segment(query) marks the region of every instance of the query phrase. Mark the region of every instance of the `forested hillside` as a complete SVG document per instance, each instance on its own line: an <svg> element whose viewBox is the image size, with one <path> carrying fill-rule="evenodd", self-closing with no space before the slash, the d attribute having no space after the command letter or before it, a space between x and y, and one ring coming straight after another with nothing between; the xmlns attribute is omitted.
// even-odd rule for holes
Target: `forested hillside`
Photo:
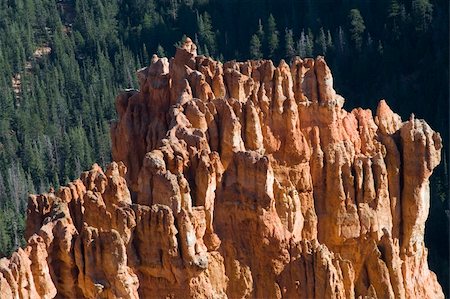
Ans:
<svg viewBox="0 0 450 299"><path fill-rule="evenodd" d="M346 109L360 106L375 109L379 99L385 98L394 111L398 111L404 120L413 112L442 134L444 142L443 162L432 178L431 216L427 223L426 243L430 250L430 265L447 291L448 287L448 218L444 212L448 207L448 91L449 22L447 1L411 0L367 1L343 0L339 1L287 0L77 0L0 0L0 257L8 254L22 244L28 192L42 192L66 183L95 162L104 165L110 160L109 123L115 118L114 97L119 89L136 87L134 70L147 64L153 53L170 56L174 54L175 44L185 36L190 36L199 47L199 53L212 56L219 60L263 58L290 60L293 56L308 56L325 55L334 74L336 90L347 98Z"/></svg>

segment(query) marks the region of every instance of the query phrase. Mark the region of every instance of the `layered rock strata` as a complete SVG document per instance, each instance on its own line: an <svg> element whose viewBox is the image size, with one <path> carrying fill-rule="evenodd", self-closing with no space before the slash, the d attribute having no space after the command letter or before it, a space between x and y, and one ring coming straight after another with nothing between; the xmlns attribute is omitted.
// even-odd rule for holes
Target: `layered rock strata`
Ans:
<svg viewBox="0 0 450 299"><path fill-rule="evenodd" d="M27 246L0 262L0 290L3 298L265 298L443 298L443 293L434 273L428 269L427 250L424 245L424 227L429 208L429 178L434 167L440 162L441 137L422 120L412 118L404 122L381 100L374 117L371 111L358 108L349 112L343 109L344 99L333 90L333 77L323 57L301 59L296 57L289 65L282 60L277 67L269 60L222 63L196 54L196 46L188 39L170 60L153 56L150 66L137 71L140 89L123 91L116 99L118 119L111 129L114 162L104 171L96 165L78 179L56 192L30 197L26 232Z"/></svg>

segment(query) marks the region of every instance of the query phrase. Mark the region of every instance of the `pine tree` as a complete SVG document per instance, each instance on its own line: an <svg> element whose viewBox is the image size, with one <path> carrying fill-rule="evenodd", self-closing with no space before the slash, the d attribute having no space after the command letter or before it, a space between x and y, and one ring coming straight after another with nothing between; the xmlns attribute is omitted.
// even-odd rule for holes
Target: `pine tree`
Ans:
<svg viewBox="0 0 450 299"><path fill-rule="evenodd" d="M306 51L307 46L307 42L304 30L302 30L299 41L297 43L297 54L301 57L303 58L307 56Z"/></svg>
<svg viewBox="0 0 450 299"><path fill-rule="evenodd" d="M174 43L174 46L177 48L181 47L184 43L186 41L187 37L184 33L180 40ZM195 43L198 44L198 41Z"/></svg>
<svg viewBox="0 0 450 299"><path fill-rule="evenodd" d="M329 29L327 32L327 49L333 49L334 47L331 34Z"/></svg>
<svg viewBox="0 0 450 299"><path fill-rule="evenodd" d="M382 43L381 39L380 41L379 39L378 44L377 51L380 56L382 56L384 51Z"/></svg>
<svg viewBox="0 0 450 299"><path fill-rule="evenodd" d="M319 48L320 54L325 55L327 51L327 40L322 26L319 31L319 34L316 40L316 44L317 44Z"/></svg>
<svg viewBox="0 0 450 299"><path fill-rule="evenodd" d="M158 43L157 51L156 53L158 57L166 57L166 55L163 47L159 44Z"/></svg>
<svg viewBox="0 0 450 299"><path fill-rule="evenodd" d="M350 27L351 39L353 42L357 50L360 51L361 49L363 38L363 34L366 28L364 22L363 18L360 13L361 12L357 9L352 9L349 14Z"/></svg>
<svg viewBox="0 0 450 299"><path fill-rule="evenodd" d="M206 44L204 46L203 54L206 56L210 56L210 52Z"/></svg>
<svg viewBox="0 0 450 299"><path fill-rule="evenodd" d="M194 37L194 42L197 46L197 53L198 55L202 55L204 54L198 38L198 34L196 33Z"/></svg>
<svg viewBox="0 0 450 299"><path fill-rule="evenodd" d="M150 56L149 54L146 46L144 42L143 47L143 62L145 65L149 65L150 63Z"/></svg>
<svg viewBox="0 0 450 299"><path fill-rule="evenodd" d="M415 30L418 32L423 33L427 31L432 21L433 5L428 1L430 0L413 0L412 3L412 11L413 21L415 25Z"/></svg>
<svg viewBox="0 0 450 299"><path fill-rule="evenodd" d="M276 27L276 23L275 19L272 14L270 14L267 23L267 45L270 59L271 58L273 58L279 46L279 34Z"/></svg>
<svg viewBox="0 0 450 299"><path fill-rule="evenodd" d="M285 57L289 59L292 59L295 55L295 48L292 29L287 29L286 27L285 32Z"/></svg>
<svg viewBox="0 0 450 299"><path fill-rule="evenodd" d="M258 24L258 29L256 33L261 43L261 44L265 42L264 41L265 35L264 30L261 19L259 19Z"/></svg>
<svg viewBox="0 0 450 299"><path fill-rule="evenodd" d="M254 34L251 39L250 42L249 52L252 59L261 59L263 56L261 49L261 43L259 39L257 34Z"/></svg>
<svg viewBox="0 0 450 299"><path fill-rule="evenodd" d="M366 44L369 51L371 51L371 50L373 46L373 41L371 36L370 33L369 33L367 37L367 41Z"/></svg>
<svg viewBox="0 0 450 299"><path fill-rule="evenodd" d="M392 0L388 10L387 25L388 30L389 28L389 35L391 35L394 41L399 40L402 33L401 29L400 31L400 27L405 21L406 17L406 13L404 5L399 3L398 0Z"/></svg>
<svg viewBox="0 0 450 299"><path fill-rule="evenodd" d="M347 48L347 41L345 33L340 25L337 31L337 48L340 54L346 53L345 52Z"/></svg>
<svg viewBox="0 0 450 299"><path fill-rule="evenodd" d="M198 35L200 43L204 44L212 55L215 55L216 51L216 36L214 32L210 15L206 12L205 11L203 15L198 15L197 20Z"/></svg>
<svg viewBox="0 0 450 299"><path fill-rule="evenodd" d="M309 27L308 32L308 33L306 36L306 56L311 57L313 56L314 50L314 41L313 43L314 38L311 30Z"/></svg>
<svg viewBox="0 0 450 299"><path fill-rule="evenodd" d="M169 3L168 13L170 17L174 20L176 20L178 17L178 12L180 4L177 0L170 0Z"/></svg>
<svg viewBox="0 0 450 299"><path fill-rule="evenodd" d="M398 0L391 0L391 2L388 11L388 18L394 18L398 16L400 14L401 8L399 3Z"/></svg>

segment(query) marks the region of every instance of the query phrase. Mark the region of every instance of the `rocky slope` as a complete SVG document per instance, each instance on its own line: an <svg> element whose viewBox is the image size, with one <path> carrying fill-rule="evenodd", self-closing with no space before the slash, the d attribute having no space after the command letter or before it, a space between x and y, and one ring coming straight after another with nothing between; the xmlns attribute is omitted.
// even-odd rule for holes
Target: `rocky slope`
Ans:
<svg viewBox="0 0 450 299"><path fill-rule="evenodd" d="M411 118L404 122L381 100L374 117L370 110L356 109L349 112L342 108L344 99L334 91L332 75L324 59L294 59L290 66L282 60L277 67L268 60L221 63L196 54L196 46L188 39L172 59L153 57L150 66L137 72L141 91L126 90L115 99L119 119L111 128L114 162L104 171L96 165L78 179L57 191L30 197L27 224L28 245L8 258L0 260L0 290L3 298L187 298L443 298L442 289L427 263L427 250L424 245L424 227L429 208L429 178L434 167L440 162L441 138L422 120Z"/></svg>

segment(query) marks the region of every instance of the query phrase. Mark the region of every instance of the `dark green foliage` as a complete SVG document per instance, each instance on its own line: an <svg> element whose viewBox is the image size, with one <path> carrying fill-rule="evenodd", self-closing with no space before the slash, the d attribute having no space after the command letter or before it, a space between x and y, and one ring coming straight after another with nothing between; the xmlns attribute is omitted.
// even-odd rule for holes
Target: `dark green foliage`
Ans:
<svg viewBox="0 0 450 299"><path fill-rule="evenodd" d="M268 55L270 58L274 58L274 56L279 46L279 34L277 30L277 27L275 19L272 14L270 14L267 23L267 43Z"/></svg>
<svg viewBox="0 0 450 299"><path fill-rule="evenodd" d="M135 86L134 79L129 80L137 66L135 57L120 41L117 28L118 1L86 0L73 2L63 1L64 9L53 1L0 1L0 22L8 26L0 26L0 213L0 256L7 255L23 243L24 218L28 194L47 191L51 185L56 187L78 176L81 171L88 169L94 161L105 166L110 160L109 122L115 118L114 98L119 88ZM44 49L51 46L50 55L34 55L36 49ZM16 80L16 87L11 86L12 78ZM72 25L62 23L68 18Z"/></svg>
<svg viewBox="0 0 450 299"><path fill-rule="evenodd" d="M350 28L349 28L351 39L354 43L355 46L357 50L361 50L362 42L363 38L363 34L366 28L364 24L364 21L358 9L352 9L349 14Z"/></svg>
<svg viewBox="0 0 450 299"><path fill-rule="evenodd" d="M289 59L289 60L292 59L295 55L295 46L293 36L293 30L289 29L286 28L285 33L285 41L284 46L285 44L285 57Z"/></svg>
<svg viewBox="0 0 450 299"><path fill-rule="evenodd" d="M0 0L0 256L8 254L22 242L27 193L46 191L51 185L56 187L79 175L79 171L87 169L93 161L105 165L110 159L109 123L115 118L114 98L120 88L137 87L134 69L149 64L152 54L172 56L175 52L174 44L189 35L197 44L199 53L211 55L221 60L257 58L271 58L277 63L282 58L288 60L294 55L309 56L324 55L333 72L336 90L347 98L347 109L359 106L375 109L380 98L386 98L390 106L406 120L412 111L442 134L444 150L448 148L448 102L449 28L448 3L439 0L341 1L299 1L283 0L273 1L251 0L76 0L53 1L47 0ZM448 179L446 167L440 165L431 179L431 208L426 241L429 248L430 264L447 292L448 286L448 247L440 245L449 241L439 228L448 227ZM52 47L51 55L33 58L34 50L44 46ZM20 76L21 89L15 91L10 82Z"/></svg>
<svg viewBox="0 0 450 299"><path fill-rule="evenodd" d="M159 57L165 57L166 55L164 49L161 45L158 45L156 53L158 56ZM148 56L148 55L149 54L145 55Z"/></svg>
<svg viewBox="0 0 450 299"><path fill-rule="evenodd" d="M250 57L253 59L259 59L263 57L263 55L261 49L261 43L259 38L257 34L254 34L251 39L250 42Z"/></svg>
<svg viewBox="0 0 450 299"><path fill-rule="evenodd" d="M215 55L216 51L216 38L213 29L210 15L206 12L204 12L203 15L197 15L197 22L199 42L197 46L201 49L203 47L205 55L211 56Z"/></svg>
<svg viewBox="0 0 450 299"><path fill-rule="evenodd" d="M318 51L323 55L325 55L326 54L328 45L327 41L327 37L325 35L323 28L320 28L318 38L317 36L316 43L318 47ZM331 35L330 38L331 40Z"/></svg>
<svg viewBox="0 0 450 299"><path fill-rule="evenodd" d="M416 31L422 33L426 32L428 28L432 21L433 5L427 0L413 0L411 6L412 4L412 11L413 23L414 21Z"/></svg>

